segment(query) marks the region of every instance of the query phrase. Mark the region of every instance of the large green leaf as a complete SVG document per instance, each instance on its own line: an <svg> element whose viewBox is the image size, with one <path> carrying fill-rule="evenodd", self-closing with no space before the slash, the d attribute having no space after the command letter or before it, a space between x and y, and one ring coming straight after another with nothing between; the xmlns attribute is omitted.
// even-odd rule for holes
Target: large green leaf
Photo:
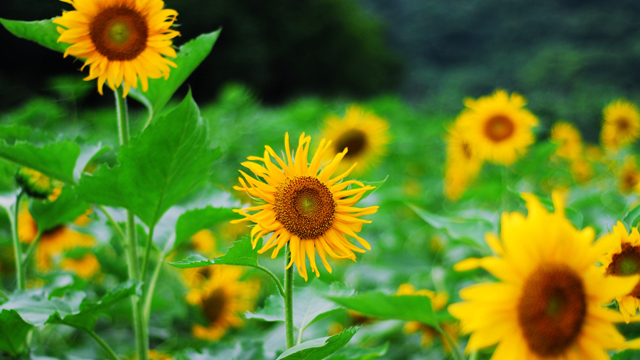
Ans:
<svg viewBox="0 0 640 360"><path fill-rule="evenodd" d="M168 79L149 79L149 87L146 93L132 87L130 95L145 105L148 109L150 113L150 119L157 117L162 109L172 97L175 92L209 54L220 34L220 30L211 33L203 34L183 45L178 50L176 59L170 59L176 63L177 68L172 69Z"/></svg>
<svg viewBox="0 0 640 360"><path fill-rule="evenodd" d="M60 225L72 222L87 211L91 207L89 203L80 200L74 188L70 187L64 187L59 197L53 202L31 201L29 205L29 210L37 224L40 231L46 231Z"/></svg>
<svg viewBox="0 0 640 360"><path fill-rule="evenodd" d="M122 166L118 165L111 168L104 166L100 167L94 174L83 174L80 179L78 190L79 195L87 201L93 203L107 206L118 207L127 207L126 199L120 187L119 182Z"/></svg>
<svg viewBox="0 0 640 360"><path fill-rule="evenodd" d="M366 315L383 319L395 319L409 321L417 321L434 326L438 326L438 320L432 308L430 298L426 296L408 295L399 296L395 295L390 295L379 292L368 292L349 297L343 297L329 296L328 298L340 305Z"/></svg>
<svg viewBox="0 0 640 360"><path fill-rule="evenodd" d="M376 359L380 357L385 355L389 347L389 342L372 349L364 348L348 347L342 349L335 354L326 359L328 360L369 360Z"/></svg>
<svg viewBox="0 0 640 360"><path fill-rule="evenodd" d="M4 351L10 355L16 356L22 353L26 342L26 338L33 327L34 326L24 321L16 310L1 309L0 312L0 352Z"/></svg>
<svg viewBox="0 0 640 360"><path fill-rule="evenodd" d="M321 360L326 358L347 344L359 329L358 327L353 327L333 336L306 341L287 350L278 357L277 360Z"/></svg>
<svg viewBox="0 0 640 360"><path fill-rule="evenodd" d="M232 265L258 267L257 257L258 258L257 251L253 249L250 238L246 236L239 240L234 242L232 247L228 250L226 254L218 258L208 259L200 255L193 255L183 260L175 262L167 262L172 266L183 269L199 267L211 265ZM256 246L259 248L261 244L261 239Z"/></svg>
<svg viewBox="0 0 640 360"><path fill-rule="evenodd" d="M225 208L216 208L209 206L204 208L189 210L180 216L177 221L175 232L176 234L175 247L186 241L192 236L201 230L211 228L220 222L230 220L239 217L231 209Z"/></svg>
<svg viewBox="0 0 640 360"><path fill-rule="evenodd" d="M494 227L489 221L482 219L453 219L434 214L410 204L407 205L426 222L435 228L444 231L453 239L472 239L478 244L484 244L484 237L487 232L494 231Z"/></svg>
<svg viewBox="0 0 640 360"><path fill-rule="evenodd" d="M43 326L53 314L57 313L66 315L73 312L73 308L79 305L85 294L81 292L76 292L61 298L56 298L48 299L47 295L41 292L33 291L26 292L22 291L18 291L9 296L9 301L1 305L0 309L14 310L18 312L23 320L28 323L35 326Z"/></svg>
<svg viewBox="0 0 640 360"><path fill-rule="evenodd" d="M74 171L80 152L80 147L76 143L68 141L57 142L41 146L37 146L23 141L17 141L12 145L7 144L5 140L0 140L0 157L5 159L18 165L27 167L38 171L50 177L64 182L70 184L75 184Z"/></svg>
<svg viewBox="0 0 640 360"><path fill-rule="evenodd" d="M57 30L58 25L57 25L52 22L55 18L37 21L18 21L14 20L0 19L0 23L10 32L15 36L38 43L40 45L55 51L64 52L70 44L57 42L60 35Z"/></svg>
<svg viewBox="0 0 640 360"><path fill-rule="evenodd" d="M212 359L231 360L263 360L267 359L264 353L264 346L262 341L241 341L235 343L235 346L222 342L214 342L211 347L201 352L197 352L193 350L186 351L182 354L178 354L177 359L180 360L208 360Z"/></svg>

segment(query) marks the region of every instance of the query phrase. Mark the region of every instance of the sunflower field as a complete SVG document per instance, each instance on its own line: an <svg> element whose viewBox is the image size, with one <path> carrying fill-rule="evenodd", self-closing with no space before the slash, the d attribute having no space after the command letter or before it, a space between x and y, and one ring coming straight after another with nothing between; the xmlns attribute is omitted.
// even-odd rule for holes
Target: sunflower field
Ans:
<svg viewBox="0 0 640 360"><path fill-rule="evenodd" d="M467 359L640 359L640 169L635 144L640 136L640 113L635 103L619 94L598 102L598 141L587 141L574 121L552 118L519 89L496 88L479 96L460 96L455 112L438 106L416 107L397 95L380 95L359 100L305 96L274 105L263 104L251 88L235 82L224 85L214 101L198 104L196 92L188 89L192 73L208 58L217 57L216 44L227 33L222 29L179 41L178 12L160 0L63 0L64 11L51 19L32 21L0 19L3 29L26 44L38 45L74 61L83 76L59 78L51 95L29 99L0 116L0 359L278 360ZM112 107L78 106L78 99L91 92L113 100Z"/></svg>

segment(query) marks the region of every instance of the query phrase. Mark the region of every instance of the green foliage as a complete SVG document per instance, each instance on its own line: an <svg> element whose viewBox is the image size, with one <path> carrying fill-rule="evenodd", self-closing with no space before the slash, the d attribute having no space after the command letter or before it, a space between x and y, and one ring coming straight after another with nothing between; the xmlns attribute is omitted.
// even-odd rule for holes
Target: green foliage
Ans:
<svg viewBox="0 0 640 360"><path fill-rule="evenodd" d="M0 22L9 32L18 37L35 42L47 48L55 51L64 52L69 45L65 43L59 43L58 39L60 35L57 30L58 26L52 22L55 18L37 21L21 21L2 19L0 17Z"/></svg>
<svg viewBox="0 0 640 360"><path fill-rule="evenodd" d="M389 347L389 342L375 348L370 349L356 348L344 348L340 350L336 353L327 358L327 360L369 360L376 359L382 356L386 355Z"/></svg>
<svg viewBox="0 0 640 360"><path fill-rule="evenodd" d="M326 358L347 344L359 329L358 327L352 327L338 334L328 337L320 338L304 342L287 350L278 357L277 360L321 360Z"/></svg>
<svg viewBox="0 0 640 360"><path fill-rule="evenodd" d="M31 201L29 204L29 210L37 224L39 231L43 232L54 228L57 226L72 222L89 209L90 204L81 200L78 196L76 190L71 187L63 187L62 191L59 197L54 202L46 201Z"/></svg>
<svg viewBox="0 0 640 360"><path fill-rule="evenodd" d="M182 269L199 267L211 265L232 265L258 267L258 252L252 248L250 237L246 236L239 240L234 242L232 247L228 250L226 254L218 258L208 259L201 255L193 255L183 260L174 262L168 262L168 264L174 267ZM258 241L257 247L260 247L262 241Z"/></svg>
<svg viewBox="0 0 640 360"><path fill-rule="evenodd" d="M70 184L75 184L74 174L74 170L78 158L80 154L80 148L76 143L69 141L62 141L39 146L23 141L16 141L13 145L9 145L6 141L0 139L0 157L5 159L17 165L27 167L40 172L47 176L64 182Z"/></svg>
<svg viewBox="0 0 640 360"><path fill-rule="evenodd" d="M231 209L225 208L215 208L208 206L204 208L189 210L180 216L177 221L175 232L176 234L175 247L186 241L192 236L201 230L211 228L220 222L230 220L238 217Z"/></svg>
<svg viewBox="0 0 640 360"><path fill-rule="evenodd" d="M9 355L16 356L22 353L26 343L26 339L33 326L22 319L16 310L1 309L0 312L0 350L8 353Z"/></svg>

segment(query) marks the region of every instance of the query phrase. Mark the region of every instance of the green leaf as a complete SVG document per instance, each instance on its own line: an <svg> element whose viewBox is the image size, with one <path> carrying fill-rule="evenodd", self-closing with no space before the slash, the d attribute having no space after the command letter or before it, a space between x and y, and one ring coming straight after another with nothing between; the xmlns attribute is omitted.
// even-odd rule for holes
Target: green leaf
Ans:
<svg viewBox="0 0 640 360"><path fill-rule="evenodd" d="M252 248L250 237L246 236L239 240L234 242L232 247L228 250L226 254L218 258L208 259L200 255L193 255L183 260L175 262L168 262L169 265L182 269L199 267L211 265L227 265L248 266L257 267L258 265L257 259L258 257L257 251ZM261 240L259 240L256 247L260 248L261 244Z"/></svg>
<svg viewBox="0 0 640 360"><path fill-rule="evenodd" d="M5 140L0 140L0 157L5 159L18 165L27 167L38 171L49 177L62 181L69 184L75 184L74 173L74 169L78 158L80 154L80 147L73 142L67 141L51 143L40 147L23 141L16 141L14 145L8 145Z"/></svg>
<svg viewBox="0 0 640 360"><path fill-rule="evenodd" d="M0 309L14 310L18 312L24 321L35 326L41 326L45 324L51 315L57 312L61 314L68 314L72 312L74 306L78 305L85 293L77 292L64 298L52 298L50 301L45 294L34 291L25 292L20 290L10 295L9 301L1 305Z"/></svg>
<svg viewBox="0 0 640 360"><path fill-rule="evenodd" d="M389 343L385 343L385 344L372 349L360 348L351 347L342 349L335 354L326 359L328 360L369 360L376 359L383 356L387 353L389 347Z"/></svg>
<svg viewBox="0 0 640 360"><path fill-rule="evenodd" d="M220 342L213 343L208 349L204 349L201 353L193 350L186 351L182 354L178 354L177 359L180 360L200 360L221 359L225 360L229 359L238 360L261 360L266 359L264 352L264 345L262 341L243 341L235 343L235 347L229 344Z"/></svg>
<svg viewBox="0 0 640 360"><path fill-rule="evenodd" d="M77 182L80 178L87 165L94 159L102 155L112 149L109 147L104 147L100 144L96 144L94 145L86 145L81 148L81 152L74 169L74 176Z"/></svg>
<svg viewBox="0 0 640 360"><path fill-rule="evenodd" d="M282 296L270 295L265 302L264 306L260 309L256 311L252 312L247 312L244 316L248 319L255 319L262 320L268 322L284 322L285 320L284 306ZM295 296L295 289L294 291L294 298Z"/></svg>
<svg viewBox="0 0 640 360"><path fill-rule="evenodd" d="M638 205L628 210L624 216L622 221L628 229L637 226L639 221L640 221L640 205Z"/></svg>
<svg viewBox="0 0 640 360"><path fill-rule="evenodd" d="M462 239L466 238L474 240L478 244L484 246L484 237L487 232L494 231L494 227L489 221L482 219L453 219L437 215L417 207L411 204L407 204L412 210L426 222L435 228L444 231L453 239Z"/></svg>
<svg viewBox="0 0 640 360"><path fill-rule="evenodd" d="M78 190L79 195L88 202L114 207L127 207L125 196L122 192L119 184L119 180L122 169L120 165L111 168L104 166L100 167L94 174L83 174L80 179Z"/></svg>
<svg viewBox="0 0 640 360"><path fill-rule="evenodd" d="M278 357L277 360L321 360L326 358L347 344L359 329L359 327L353 327L333 336L306 341L287 350Z"/></svg>
<svg viewBox="0 0 640 360"><path fill-rule="evenodd" d="M22 319L17 311L4 309L0 311L0 352L4 351L10 355L16 356L22 353L26 342L26 338L33 326Z"/></svg>
<svg viewBox="0 0 640 360"><path fill-rule="evenodd" d="M148 109L150 113L150 119L156 118L161 110L168 102L175 92L190 75L210 53L215 43L219 36L221 30L210 33L203 34L183 45L178 50L176 59L170 59L176 63L177 67L172 69L168 79L149 79L149 87L146 93L132 87L130 95L145 105Z"/></svg>
<svg viewBox="0 0 640 360"><path fill-rule="evenodd" d="M399 296L395 295L389 295L379 292L368 292L349 297L341 297L329 296L328 298L340 305L368 316L376 317L382 319L395 319L409 321L418 321L433 326L438 326L438 320L432 308L430 298L426 296L408 295Z"/></svg>
<svg viewBox="0 0 640 360"><path fill-rule="evenodd" d="M45 231L53 228L59 225L70 223L86 212L89 208L90 204L79 199L77 193L73 187L63 187L62 191L57 200L52 202L46 201L31 201L29 205L29 210L37 224L40 231Z"/></svg>
<svg viewBox="0 0 640 360"><path fill-rule="evenodd" d="M37 21L18 21L14 20L0 19L0 23L10 32L17 37L35 42L49 49L63 53L70 44L57 42L60 35L57 30L58 25L57 25L52 22L55 18Z"/></svg>
<svg viewBox="0 0 640 360"><path fill-rule="evenodd" d="M216 208L209 206L204 208L189 210L180 216L177 221L175 230L176 236L175 247L186 241L199 231L204 229L208 229L223 221L234 219L239 217L231 209L225 208Z"/></svg>

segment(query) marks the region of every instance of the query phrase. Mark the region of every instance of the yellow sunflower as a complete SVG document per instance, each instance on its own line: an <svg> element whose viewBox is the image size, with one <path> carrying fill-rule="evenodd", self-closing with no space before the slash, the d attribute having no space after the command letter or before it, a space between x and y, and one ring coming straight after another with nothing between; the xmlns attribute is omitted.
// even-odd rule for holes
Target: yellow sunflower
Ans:
<svg viewBox="0 0 640 360"><path fill-rule="evenodd" d="M161 0L60 0L71 4L76 9L72 11L65 11L61 17L54 19L54 23L58 24L59 42L73 44L65 50L64 57L71 55L81 59L86 59L83 67L90 65L89 75L85 80L98 79L98 90L101 95L105 81L113 91L124 83L124 97L128 94L130 87L138 88L138 77L142 86L142 90L146 92L148 88L148 78L156 79L162 77L168 79L170 72L170 66L175 68L177 65L163 56L175 58L177 54L172 47L172 39L180 35L178 31L170 29L178 14L175 10L163 9L165 3Z"/></svg>
<svg viewBox="0 0 640 360"><path fill-rule="evenodd" d="M577 159L582 155L583 149L582 137L578 129L572 124L565 122L557 122L551 130L550 138L551 142L557 144L556 155L562 158L570 160Z"/></svg>
<svg viewBox="0 0 640 360"><path fill-rule="evenodd" d="M368 242L356 234L361 231L362 224L372 222L358 218L377 212L378 206L359 208L354 206L367 191L375 188L354 180L342 181L353 169L355 165L340 175L331 178L340 162L347 153L347 148L336 155L331 161L321 168L321 159L331 147L331 141L322 140L310 163L307 162L311 136L300 135L297 151L292 155L289 144L288 132L285 136L285 163L270 146L265 146L264 158L252 156L248 160L264 162L264 166L253 162L241 163L264 181L252 177L244 172L240 171L244 178L239 179L242 186L233 186L236 190L245 192L263 201L259 206L233 210L246 218L232 221L234 223L249 221L256 223L251 232L251 238L254 248L261 236L272 233L258 253L263 253L273 248L272 259L289 242L292 256L287 268L295 263L300 275L307 281L306 260L308 256L312 270L319 277L315 254L316 250L324 266L331 274L332 270L326 259L326 254L334 258L348 258L356 261L355 252L366 252L348 241L345 235L353 236L365 249L371 249ZM273 163L271 157L275 159L280 168Z"/></svg>
<svg viewBox="0 0 640 360"><path fill-rule="evenodd" d="M632 155L625 158L624 162L618 171L618 177L619 189L622 194L628 194L632 192L637 192L639 188L640 178L640 171L637 164L636 157Z"/></svg>
<svg viewBox="0 0 640 360"><path fill-rule="evenodd" d="M171 355L155 350L149 350L148 353L148 359L151 360L171 360L175 359L175 357ZM138 359L136 355L135 355L131 357L123 356L124 357L129 360L136 360Z"/></svg>
<svg viewBox="0 0 640 360"><path fill-rule="evenodd" d="M619 222L613 228L613 232L602 237L609 240L610 247L605 255L600 260L603 266L602 268L605 272L607 276L619 276L623 277L638 274L640 274L640 234L636 228L632 228L629 234L624 224ZM633 289L629 293L616 297L620 311L624 317L625 321L628 323L632 317L636 315L637 311L640 307L640 283L637 283Z"/></svg>
<svg viewBox="0 0 640 360"><path fill-rule="evenodd" d="M62 183L56 180L52 179L37 171L29 168L19 167L15 175L15 179L18 186L29 196L36 199L54 201L58 198L62 190Z"/></svg>
<svg viewBox="0 0 640 360"><path fill-rule="evenodd" d="M577 183L583 183L588 181L592 179L594 175L594 170L592 164L588 161L581 157L579 157L572 160L570 164L570 172L572 176Z"/></svg>
<svg viewBox="0 0 640 360"><path fill-rule="evenodd" d="M78 247L90 247L96 244L93 236L81 233L72 229L66 225L60 225L41 234L35 249L36 268L42 272L50 271L53 267L54 259L66 251ZM37 224L27 209L24 208L20 210L18 217L18 235L21 242L31 244L36 238L38 231Z"/></svg>
<svg viewBox="0 0 640 360"><path fill-rule="evenodd" d="M354 170L354 174L363 173L376 163L386 152L386 145L390 142L388 132L389 126L388 122L372 113L367 111L356 105L353 105L347 109L344 119L341 119L333 115L328 117L325 121L325 128L323 132L323 138L332 141L333 145L326 153L327 158L330 159L341 153L348 148L349 152L344 155L343 161L338 170L343 170L348 168L357 163L360 164L358 168Z"/></svg>
<svg viewBox="0 0 640 360"><path fill-rule="evenodd" d="M496 255L478 259L468 259L456 264L455 269L463 271L481 266L501 281L478 284L462 289L459 295L465 302L449 305L449 312L461 321L461 333L472 333L465 350L469 352L497 344L491 360L516 359L610 359L606 351L623 348L626 342L613 323L624 321L620 313L602 306L617 297L629 294L640 278L636 277L605 277L595 264L606 250L606 241L593 242L595 235L593 228L578 230L565 218L563 205L559 196L553 195L555 213L549 213L532 194L522 194L527 203L528 216L517 213L503 213L501 221L501 238L489 233L485 239Z"/></svg>
<svg viewBox="0 0 640 360"><path fill-rule="evenodd" d="M242 327L243 322L239 315L252 310L259 291L259 283L255 281L240 281L242 274L242 268L238 267L222 265L215 265L208 268L206 281L197 287L191 288L186 297L188 303L199 306L208 322L207 326L195 325L192 329L193 335L197 338L215 341L221 338L230 327Z"/></svg>
<svg viewBox="0 0 640 360"><path fill-rule="evenodd" d="M212 255L216 252L217 248L216 239L214 234L208 229L205 229L198 232L191 237L191 245L193 249L202 254L207 256Z"/></svg>
<svg viewBox="0 0 640 360"><path fill-rule="evenodd" d="M439 338L443 347L446 352L451 353L451 348L446 338L434 328L426 324L416 321L410 321L405 324L404 329L405 333L412 334L418 332L422 333L421 345L426 347L431 345L436 337ZM419 295L428 297L431 301L432 307L434 311L438 311L444 308L448 302L448 295L443 292L436 293L430 290L417 290L410 284L402 284L398 289L396 295ZM459 331L458 323L444 322L440 324L442 328L456 344Z"/></svg>
<svg viewBox="0 0 640 360"><path fill-rule="evenodd" d="M604 120L601 132L601 143L605 148L613 151L630 144L637 140L640 133L640 114L635 104L634 104L621 99L609 104L603 111Z"/></svg>
<svg viewBox="0 0 640 360"><path fill-rule="evenodd" d="M77 259L67 257L62 260L60 267L62 269L76 274L80 277L88 280L94 278L100 271L100 264L98 260L95 255L91 253L88 253L83 256Z"/></svg>
<svg viewBox="0 0 640 360"><path fill-rule="evenodd" d="M460 115L461 127L468 133L470 145L478 154L480 158L493 162L508 165L513 164L519 156L525 153L530 145L535 141L531 128L538 125L538 119L530 112L524 108L526 101L521 95L514 93L510 96L503 90L498 90L493 95L482 97L476 100L472 99L465 99L465 108Z"/></svg>
<svg viewBox="0 0 640 360"><path fill-rule="evenodd" d="M468 133L464 131L458 119L448 131L448 135L446 138L447 147L446 152L447 157L445 166L444 187L444 192L446 197L452 200L459 199L472 181L476 178L482 167L482 161L478 156L477 152L470 145Z"/></svg>

